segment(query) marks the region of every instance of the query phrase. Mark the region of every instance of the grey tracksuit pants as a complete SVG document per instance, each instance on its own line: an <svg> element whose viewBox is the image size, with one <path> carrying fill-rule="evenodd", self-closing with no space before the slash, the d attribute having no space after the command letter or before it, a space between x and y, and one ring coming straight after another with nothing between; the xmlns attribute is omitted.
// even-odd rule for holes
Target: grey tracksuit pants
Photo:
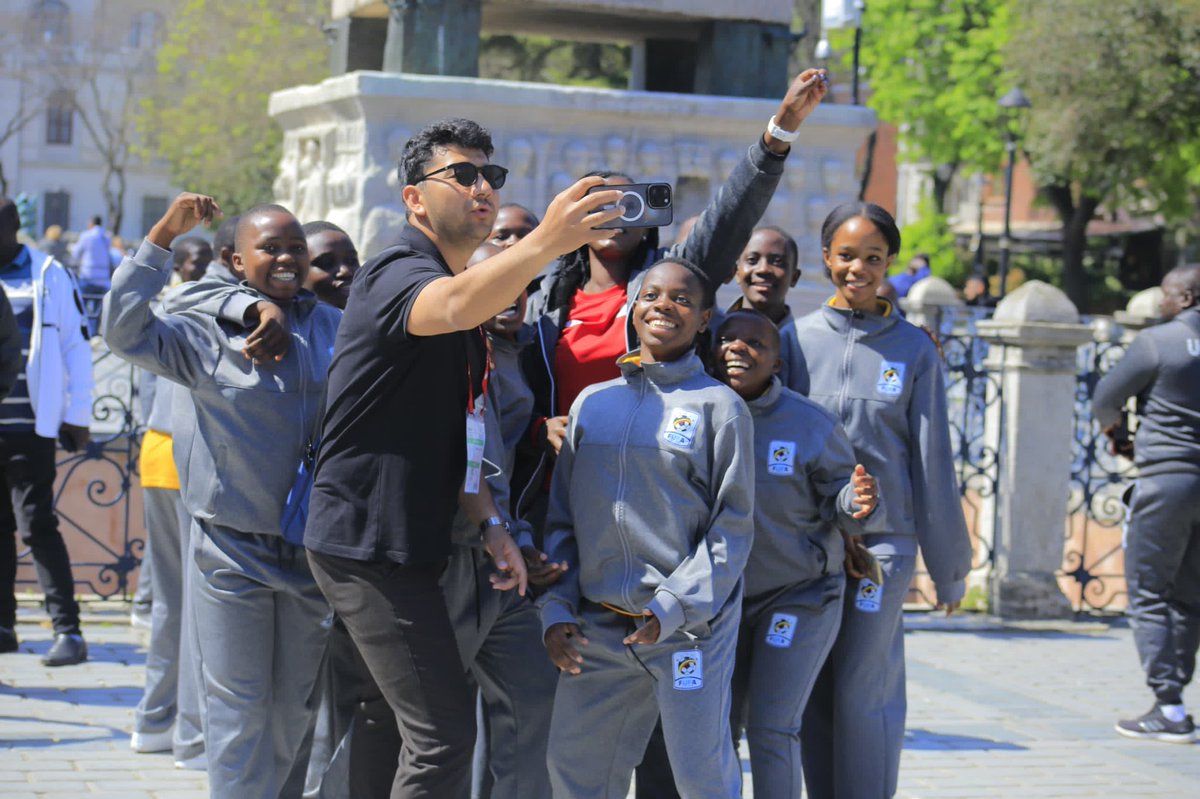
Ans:
<svg viewBox="0 0 1200 799"><path fill-rule="evenodd" d="M207 713L205 735L210 791L212 799L279 798L298 760L308 757L299 750L309 726L315 681L326 644L327 632L324 622L330 611L312 576L304 550L287 544L280 536L247 534L197 521L193 526L192 563L196 570L195 617L202 658Z"/></svg>
<svg viewBox="0 0 1200 799"><path fill-rule="evenodd" d="M915 569L916 556L877 554L885 578L878 611L870 612L857 608L858 582L850 580L845 591L841 629L806 707L801 732L803 769L808 796L812 799L886 799L896 793L906 714L904 637L902 606Z"/></svg>
<svg viewBox="0 0 1200 799"><path fill-rule="evenodd" d="M183 550L181 540L190 524L190 517L184 507L178 490L159 488L145 488L143 492L144 512L149 553L143 564L150 563L151 591L154 598L151 614L151 635L146 661L146 687L135 714L135 730L140 733L161 733L170 730L176 719L181 625L183 606Z"/></svg>
<svg viewBox="0 0 1200 799"><path fill-rule="evenodd" d="M549 799L550 785L546 765L546 750L555 695L557 671L544 650L539 612L529 599L513 591L499 592L492 588L488 576L494 572L489 557L479 549L456 545L441 581L462 660L478 686L482 698L487 740L486 765L492 779L489 795L498 799Z"/></svg>
<svg viewBox="0 0 1200 799"><path fill-rule="evenodd" d="M590 644L581 648L584 661L580 675L560 674L556 693L548 756L554 799L623 799L660 712L668 754L680 794L688 799L741 797L741 772L729 729L730 689L741 609L740 593L728 602L705 636L693 638L679 631L657 644L628 647L621 642L635 629L636 621L585 601L580 611L580 630Z"/></svg>
<svg viewBox="0 0 1200 799"><path fill-rule="evenodd" d="M178 682L176 696L177 711L173 742L173 754L177 763L194 761L204 755L204 680L200 648L196 626L195 608L198 580L196 569L192 565L192 542L194 535L200 534L191 518L181 530L182 563Z"/></svg>
<svg viewBox="0 0 1200 799"><path fill-rule="evenodd" d="M1196 499L1200 494L1200 474L1176 473L1140 477L1133 494L1126 534L1125 568L1128 586L1128 608L1137 649L1149 686L1160 704L1181 704L1183 688L1192 680L1200 637L1200 504Z"/></svg>
<svg viewBox="0 0 1200 799"><path fill-rule="evenodd" d="M744 727L748 738L755 799L787 799L800 796L802 779L800 734L803 713L816 680L832 648L841 624L845 575L839 572L744 601L733 684L733 727L735 743Z"/></svg>

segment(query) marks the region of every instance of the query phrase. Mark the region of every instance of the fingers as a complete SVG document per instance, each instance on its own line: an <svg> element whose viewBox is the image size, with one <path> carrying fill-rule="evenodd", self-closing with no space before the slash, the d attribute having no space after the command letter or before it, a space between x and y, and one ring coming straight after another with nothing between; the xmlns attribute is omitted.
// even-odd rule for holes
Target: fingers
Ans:
<svg viewBox="0 0 1200 799"><path fill-rule="evenodd" d="M554 665L562 671L572 674L580 674L583 661L581 653L573 646L576 642L582 646L587 646L588 642L576 624L570 623L553 625L546 635L546 645L547 651Z"/></svg>
<svg viewBox="0 0 1200 799"><path fill-rule="evenodd" d="M569 199L576 201L585 197L590 189L605 184L605 178L598 175L593 175L581 178L563 192ZM610 200L611 203L617 200Z"/></svg>

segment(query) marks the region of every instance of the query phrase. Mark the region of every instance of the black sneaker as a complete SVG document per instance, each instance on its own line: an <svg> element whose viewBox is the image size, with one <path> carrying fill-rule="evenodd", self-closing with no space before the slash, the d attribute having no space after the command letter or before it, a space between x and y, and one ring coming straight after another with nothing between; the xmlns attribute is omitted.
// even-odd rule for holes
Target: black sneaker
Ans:
<svg viewBox="0 0 1200 799"><path fill-rule="evenodd" d="M9 628L0 627L0 654L16 652L19 648L19 641L14 630Z"/></svg>
<svg viewBox="0 0 1200 799"><path fill-rule="evenodd" d="M77 634L60 633L56 635L53 644L45 656L41 660L43 665L52 667L74 665L87 660L87 647L81 635Z"/></svg>
<svg viewBox="0 0 1200 799"><path fill-rule="evenodd" d="M1115 730L1126 737L1177 743L1191 743L1195 737L1195 726L1192 718L1189 714L1183 721L1175 722L1171 721L1164 716L1158 704L1140 718L1121 720L1115 725Z"/></svg>

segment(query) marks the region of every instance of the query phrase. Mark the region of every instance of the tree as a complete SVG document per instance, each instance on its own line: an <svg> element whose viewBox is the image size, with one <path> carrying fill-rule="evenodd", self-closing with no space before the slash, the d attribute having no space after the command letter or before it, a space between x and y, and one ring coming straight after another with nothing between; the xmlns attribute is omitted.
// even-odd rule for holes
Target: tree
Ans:
<svg viewBox="0 0 1200 799"><path fill-rule="evenodd" d="M610 43L578 42L558 40L543 36L488 35L481 39L479 66L480 77L487 78L626 89L629 79L630 51L629 46Z"/></svg>
<svg viewBox="0 0 1200 799"><path fill-rule="evenodd" d="M903 157L931 163L934 210L945 214L945 196L954 178L962 169L996 171L1004 151L996 101L1004 90L1003 46L1008 35L1008 0L869 0L863 15L863 34L860 59L870 85L868 105L876 110L882 120L898 126Z"/></svg>
<svg viewBox="0 0 1200 799"><path fill-rule="evenodd" d="M1062 221L1063 289L1078 307L1087 308L1087 287L1084 263L1087 225L1100 207L1135 210L1143 215L1158 213L1177 217L1196 207L1194 197L1200 174L1186 153L1197 153L1195 124L1200 112L1200 0L1109 0L1101 5L1087 0L1059 0L1053 4L1032 0L1015 0L1012 37L1008 50L1008 63L1032 103L1024 145L1042 192Z"/></svg>
<svg viewBox="0 0 1200 799"><path fill-rule="evenodd" d="M281 151L282 133L266 113L270 93L298 84L317 82L327 74L328 46L321 30L319 12L328 5L317 0L226 0L217 4L203 0L184 0L170 20L157 59L158 86L155 94L143 103L136 119L146 153L167 160L172 181L189 190L206 192L216 196L227 213L235 213L271 199Z"/></svg>

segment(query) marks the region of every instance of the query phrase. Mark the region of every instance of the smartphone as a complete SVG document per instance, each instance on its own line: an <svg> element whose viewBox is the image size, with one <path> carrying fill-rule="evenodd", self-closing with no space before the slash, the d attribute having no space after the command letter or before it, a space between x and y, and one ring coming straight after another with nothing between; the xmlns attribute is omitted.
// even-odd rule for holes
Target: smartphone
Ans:
<svg viewBox="0 0 1200 799"><path fill-rule="evenodd" d="M603 185L595 187L588 193L618 189L623 192L619 203L622 209L622 215L615 220L595 226L600 229L638 228L668 226L673 222L672 188L668 183L644 183L643 184Z"/></svg>

